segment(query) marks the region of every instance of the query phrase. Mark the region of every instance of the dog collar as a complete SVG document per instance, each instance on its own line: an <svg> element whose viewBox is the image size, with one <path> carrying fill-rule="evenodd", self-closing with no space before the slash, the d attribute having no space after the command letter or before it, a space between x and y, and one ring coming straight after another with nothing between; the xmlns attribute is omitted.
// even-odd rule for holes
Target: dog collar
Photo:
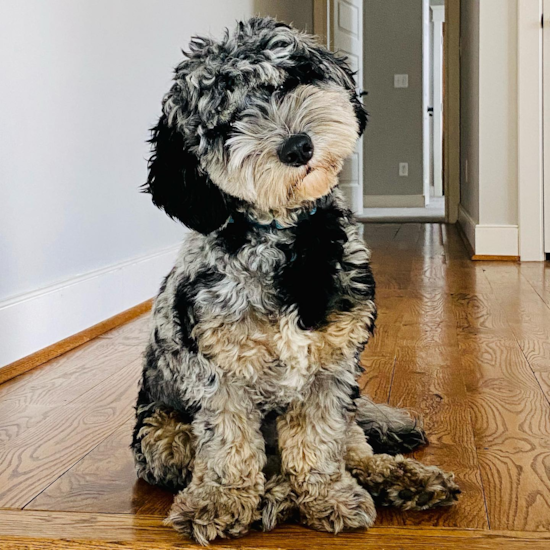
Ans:
<svg viewBox="0 0 550 550"><path fill-rule="evenodd" d="M270 228L274 228L280 230L285 229L293 226L283 226L278 220L274 220L267 224L263 224L259 222L250 216L247 216L247 221L252 225L256 227L265 229ZM317 211L317 205L310 210L311 211L301 213L298 217L294 226L301 221L307 218L314 215ZM227 223L234 223L235 219L231 215Z"/></svg>

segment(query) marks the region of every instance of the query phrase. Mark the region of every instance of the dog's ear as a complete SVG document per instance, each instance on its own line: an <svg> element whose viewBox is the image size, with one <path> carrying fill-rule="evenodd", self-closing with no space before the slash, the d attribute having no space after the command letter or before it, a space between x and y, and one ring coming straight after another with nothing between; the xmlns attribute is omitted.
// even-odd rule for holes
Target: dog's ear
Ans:
<svg viewBox="0 0 550 550"><path fill-rule="evenodd" d="M366 128L368 120L368 114L359 96L355 90L352 90L352 102L357 119L359 127L359 137L362 136Z"/></svg>
<svg viewBox="0 0 550 550"><path fill-rule="evenodd" d="M351 97L351 101L357 118L359 129L359 136L362 136L366 128L368 120L368 114L362 102L356 87L357 85L355 78L356 73L352 71L345 58L335 56L336 61L345 75L344 85L350 93Z"/></svg>
<svg viewBox="0 0 550 550"><path fill-rule="evenodd" d="M207 234L221 227L227 220L230 214L226 196L201 169L197 157L187 147L183 136L176 127L169 125L167 117L163 113L158 123L151 131L152 154L148 163L148 179L142 191L151 194L154 205L164 210L170 217L177 219L190 228L203 234Z"/></svg>
<svg viewBox="0 0 550 550"><path fill-rule="evenodd" d="M318 66L322 66L327 78L345 87L348 91L350 95L350 100L354 109L358 124L359 137L363 136L368 120L368 114L362 102L357 89L357 84L355 80L355 75L348 63L346 58L329 51L322 47L318 46L313 51L319 58Z"/></svg>

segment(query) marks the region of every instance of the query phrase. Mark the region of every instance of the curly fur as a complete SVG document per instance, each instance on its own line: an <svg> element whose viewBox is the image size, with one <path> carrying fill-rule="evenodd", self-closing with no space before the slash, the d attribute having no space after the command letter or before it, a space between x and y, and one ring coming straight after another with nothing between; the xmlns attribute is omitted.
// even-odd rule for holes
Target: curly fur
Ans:
<svg viewBox="0 0 550 550"><path fill-rule="evenodd" d="M373 495L382 503L417 509L450 502L456 491L451 477L400 457L374 456L366 438L382 451L397 452L425 442L423 431L402 411L375 405L358 395L359 355L374 330L376 311L369 252L337 186L339 171L366 125L366 114L356 94L353 76L344 60L321 47L314 39L272 19L255 18L239 25L219 42L195 37L185 60L176 68L173 86L164 99L162 114L150 140L153 148L146 187L156 205L194 230L185 240L175 266L164 282L154 304L150 341L147 348L132 446L140 478L179 491L167 522L204 545L218 537L239 536L258 525L267 530L291 516L314 528L332 532L371 526L375 518ZM298 166L285 164L278 151L295 134L306 134L312 143L312 156Z"/></svg>

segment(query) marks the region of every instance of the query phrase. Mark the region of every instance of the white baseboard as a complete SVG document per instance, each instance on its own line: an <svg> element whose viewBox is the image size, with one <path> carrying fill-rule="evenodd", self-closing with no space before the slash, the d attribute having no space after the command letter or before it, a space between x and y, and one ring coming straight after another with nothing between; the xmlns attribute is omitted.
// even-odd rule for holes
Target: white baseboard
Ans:
<svg viewBox="0 0 550 550"><path fill-rule="evenodd" d="M463 207L459 205L459 222L463 231L472 247L476 256L519 256L519 230L517 225L501 225L477 224Z"/></svg>
<svg viewBox="0 0 550 550"><path fill-rule="evenodd" d="M424 207L426 203L424 195L364 195L364 208L411 208Z"/></svg>
<svg viewBox="0 0 550 550"><path fill-rule="evenodd" d="M0 333L2 337L2 346L0 346L0 367L4 366L38 351L103 321L155 296L163 278L173 266L180 244L107 267L34 291L15 297L0 303Z"/></svg>
<svg viewBox="0 0 550 550"><path fill-rule="evenodd" d="M479 256L519 256L519 231L517 225L478 225L476 229L476 239L475 254Z"/></svg>

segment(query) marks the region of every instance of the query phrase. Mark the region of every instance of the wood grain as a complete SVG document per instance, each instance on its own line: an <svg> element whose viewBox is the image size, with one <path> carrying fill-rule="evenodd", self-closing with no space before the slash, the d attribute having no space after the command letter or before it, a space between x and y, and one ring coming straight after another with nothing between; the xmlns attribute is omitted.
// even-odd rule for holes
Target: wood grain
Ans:
<svg viewBox="0 0 550 550"><path fill-rule="evenodd" d="M136 477L134 462L130 448L131 438L134 422L133 418L113 433L74 466L62 475L26 506L25 510L36 510L67 511L128 514L156 515L162 517L166 516L172 503L174 495L167 491L149 485Z"/></svg>
<svg viewBox="0 0 550 550"><path fill-rule="evenodd" d="M137 382L141 373L141 363L136 361L100 383L71 404L56 409L54 413L34 428L28 429L5 445L0 451L0 507L22 508L42 491L110 434L121 424L129 420L132 415L132 409L137 393Z"/></svg>
<svg viewBox="0 0 550 550"><path fill-rule="evenodd" d="M130 363L139 360L142 354L142 349L137 347L129 349L115 341L107 341L95 340L25 375L0 386L0 447L30 428L38 429L39 424L59 409L76 401L81 396Z"/></svg>
<svg viewBox="0 0 550 550"><path fill-rule="evenodd" d="M112 329L140 316L150 310L152 305L152 299L151 299L84 330L65 339L19 360L0 368L0 384L23 374L91 340Z"/></svg>
<svg viewBox="0 0 550 550"><path fill-rule="evenodd" d="M493 529L534 530L548 531L550 527L550 445L550 407L501 310L493 305L502 298L495 296L458 294L453 297L460 325L458 334L461 368L466 384L481 474L483 479L490 524Z"/></svg>
<svg viewBox="0 0 550 550"><path fill-rule="evenodd" d="M452 508L435 510L427 513L411 513L405 514L392 510L384 510L379 521L385 524L480 528L488 528L484 494L481 481L469 409L463 405L467 402L466 390L459 366L456 324L448 317L446 308L450 306L450 297L440 293L409 296L405 308L406 314L399 334L394 376L389 401L391 405L408 408L418 413L424 420L425 428L429 436L430 445L414 453L415 458L426 464L433 464L454 472L463 494L458 504ZM422 319L422 323L415 322L415 319Z"/></svg>
<svg viewBox="0 0 550 550"><path fill-rule="evenodd" d="M0 530L3 534L0 548L27 548L31 549L72 548L94 549L121 548L178 548L183 550L203 548L178 536L173 529L163 526L161 518L152 516L137 516L109 514L39 512L3 510L0 514ZM279 528L268 534L253 533L241 539L216 542L213 547L220 549L289 550L332 550L336 547L354 550L371 550L391 549L424 550L428 548L446 549L467 547L473 549L490 549L503 548L517 550L525 548L540 550L547 550L550 544L550 533L531 533L497 532L456 529L421 529L412 527L402 528L392 527L374 528L366 532L344 533L337 536L315 532L299 526L290 525Z"/></svg>
<svg viewBox="0 0 550 550"><path fill-rule="evenodd" d="M137 346L144 347L149 336L151 315L147 313L128 323L111 331L107 332L100 337L102 339L109 339L116 340L117 344L122 345Z"/></svg>

